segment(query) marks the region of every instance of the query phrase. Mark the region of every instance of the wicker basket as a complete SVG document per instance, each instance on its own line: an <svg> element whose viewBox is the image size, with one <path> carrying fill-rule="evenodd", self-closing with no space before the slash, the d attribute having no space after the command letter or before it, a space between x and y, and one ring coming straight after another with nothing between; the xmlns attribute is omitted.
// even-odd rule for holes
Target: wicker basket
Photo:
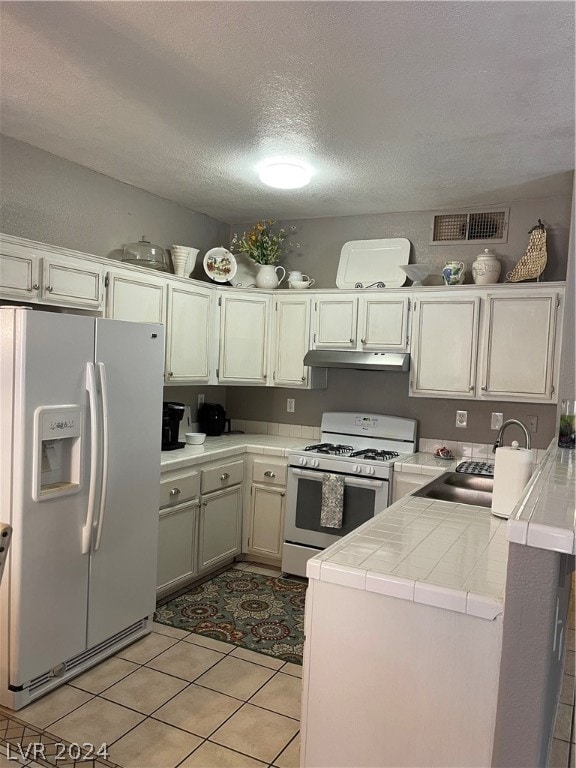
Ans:
<svg viewBox="0 0 576 768"><path fill-rule="evenodd" d="M531 230L530 234L529 243L525 254L515 266L511 272L507 273L506 278L506 282L517 282L537 278L542 274L547 262L547 251L546 246L547 236L546 229L539 220L539 224Z"/></svg>

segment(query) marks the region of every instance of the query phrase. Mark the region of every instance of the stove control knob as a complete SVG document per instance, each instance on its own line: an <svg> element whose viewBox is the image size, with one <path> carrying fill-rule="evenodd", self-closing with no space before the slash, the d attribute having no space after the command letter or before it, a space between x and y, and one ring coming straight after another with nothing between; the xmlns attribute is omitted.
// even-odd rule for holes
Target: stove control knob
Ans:
<svg viewBox="0 0 576 768"><path fill-rule="evenodd" d="M306 466L307 464L307 459L304 457L299 457L298 462L299 465L302 466Z"/></svg>
<svg viewBox="0 0 576 768"><path fill-rule="evenodd" d="M319 460L317 459L312 459L311 462L311 466L315 468L317 468L319 465Z"/></svg>
<svg viewBox="0 0 576 768"><path fill-rule="evenodd" d="M362 468L360 465L356 464L352 467L354 473L359 474L362 472Z"/></svg>
<svg viewBox="0 0 576 768"><path fill-rule="evenodd" d="M369 467L366 467L365 471L367 475L374 475L375 473L375 468L371 466L367 466Z"/></svg>

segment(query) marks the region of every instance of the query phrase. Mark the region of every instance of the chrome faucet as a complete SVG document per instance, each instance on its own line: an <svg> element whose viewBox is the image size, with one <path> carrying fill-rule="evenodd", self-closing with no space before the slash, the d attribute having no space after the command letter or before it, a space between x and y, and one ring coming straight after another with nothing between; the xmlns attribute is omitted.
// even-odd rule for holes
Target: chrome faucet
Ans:
<svg viewBox="0 0 576 768"><path fill-rule="evenodd" d="M520 421L516 419L509 419L504 422L500 428L493 446L492 452L495 453L497 448L501 447L503 440L503 435L507 427L514 424L520 427L524 433L526 444L526 449L531 449L531 442L530 435L525 425Z"/></svg>

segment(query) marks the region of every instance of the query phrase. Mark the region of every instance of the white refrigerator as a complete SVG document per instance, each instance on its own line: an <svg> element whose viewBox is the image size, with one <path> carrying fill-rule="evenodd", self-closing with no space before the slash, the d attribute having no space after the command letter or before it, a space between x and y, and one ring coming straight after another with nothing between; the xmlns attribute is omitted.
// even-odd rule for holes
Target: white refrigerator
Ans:
<svg viewBox="0 0 576 768"><path fill-rule="evenodd" d="M0 520L12 526L11 545L0 589L0 704L16 710L149 632L155 603L162 403L164 334L162 326L32 310L19 307L0 307Z"/></svg>

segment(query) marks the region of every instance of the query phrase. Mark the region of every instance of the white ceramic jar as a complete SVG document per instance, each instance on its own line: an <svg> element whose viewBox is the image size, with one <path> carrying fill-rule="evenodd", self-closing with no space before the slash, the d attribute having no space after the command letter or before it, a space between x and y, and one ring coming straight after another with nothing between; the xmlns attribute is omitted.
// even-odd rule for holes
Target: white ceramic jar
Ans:
<svg viewBox="0 0 576 768"><path fill-rule="evenodd" d="M485 285L497 283L501 272L501 263L495 255L493 251L489 249L484 249L484 252L480 254L472 264L472 273L475 284Z"/></svg>

